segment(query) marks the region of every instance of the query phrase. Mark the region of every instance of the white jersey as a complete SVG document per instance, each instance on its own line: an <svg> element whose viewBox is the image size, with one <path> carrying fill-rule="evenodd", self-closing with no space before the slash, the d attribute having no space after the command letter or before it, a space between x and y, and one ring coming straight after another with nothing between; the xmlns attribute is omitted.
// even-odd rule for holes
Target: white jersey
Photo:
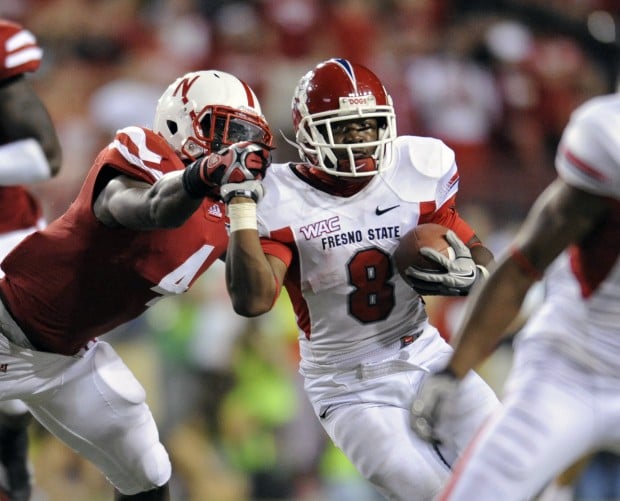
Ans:
<svg viewBox="0 0 620 501"><path fill-rule="evenodd" d="M563 134L556 159L557 174L568 184L607 198L610 210L605 220L582 241L563 252L550 267L545 275L546 299L518 337L512 371L505 385L503 407L488 420L463 455L464 461L456 466L450 484L437 501L486 501L531 499L549 480L585 455L603 449L620 454L620 397L618 380L620 372L620 265L618 258L620 243L620 95L593 98L574 112Z"/></svg>
<svg viewBox="0 0 620 501"><path fill-rule="evenodd" d="M570 185L609 198L610 213L605 222L579 244L569 247L549 268L546 278L547 301L522 335L525 340L535 331L569 356L597 370L618 375L620 367L620 337L617 332L620 321L620 262L618 258L620 247L620 95L616 94L592 99L576 110L564 132L557 154L556 165L559 176Z"/></svg>
<svg viewBox="0 0 620 501"><path fill-rule="evenodd" d="M289 164L273 164L264 179L265 197L258 205L259 232L261 236L284 243L292 249L294 256L285 281L295 312L300 333L301 354L304 361L316 364L353 364L363 357L386 348L425 324L427 318L422 300L399 275L392 261L391 256L402 235L419 223L421 214L428 216L454 197L458 188L458 173L453 152L438 139L404 136L395 141L391 168L376 177L361 191L350 197L334 196L316 189L300 178Z"/></svg>
<svg viewBox="0 0 620 501"><path fill-rule="evenodd" d="M271 165L264 180L265 197L258 205L258 225L264 252L290 262L284 282L297 318L304 389L321 424L336 447L340 448L363 476L389 499L430 501L449 476L449 465L470 440L498 403L496 396L477 374L470 372L454 405L457 420L448 425L453 432L440 449L421 441L409 424L411 404L425 375L444 367L453 350L429 323L422 299L398 274L391 257L401 237L421 222L438 222L450 227L466 242L472 238L473 230L459 217L453 205L458 188L458 173L453 152L438 139L404 136L394 142L390 168L377 175L359 192L349 197L331 195L312 186L292 163Z"/></svg>

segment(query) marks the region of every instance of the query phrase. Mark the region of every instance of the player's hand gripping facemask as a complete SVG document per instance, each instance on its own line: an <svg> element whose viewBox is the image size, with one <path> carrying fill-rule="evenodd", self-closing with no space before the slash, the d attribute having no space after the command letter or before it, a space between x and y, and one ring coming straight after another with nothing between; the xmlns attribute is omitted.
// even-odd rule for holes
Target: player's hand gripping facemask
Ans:
<svg viewBox="0 0 620 501"><path fill-rule="evenodd" d="M206 196L217 199L221 196L220 187L225 184L234 183L241 183L245 181L260 181L264 176L266 170L271 162L270 148L265 145L246 141L231 145L217 152L195 161L186 167L183 176L183 185L190 196L194 198L201 198Z"/></svg>

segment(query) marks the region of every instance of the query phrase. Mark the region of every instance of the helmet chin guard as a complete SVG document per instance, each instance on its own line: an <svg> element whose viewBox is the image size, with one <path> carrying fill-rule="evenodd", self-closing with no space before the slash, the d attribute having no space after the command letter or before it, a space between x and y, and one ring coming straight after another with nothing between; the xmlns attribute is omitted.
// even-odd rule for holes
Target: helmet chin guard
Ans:
<svg viewBox="0 0 620 501"><path fill-rule="evenodd" d="M252 141L271 146L273 139L270 128L262 114L259 102L255 94L247 84L234 76L225 72L215 70L190 72L179 78L169 86L159 99L155 115L153 130L161 135L184 161L192 161L202 156L219 150L223 147L241 141Z"/></svg>
<svg viewBox="0 0 620 501"><path fill-rule="evenodd" d="M331 59L321 63L302 77L294 93L292 105L293 124L295 131L295 143L290 142L298 149L301 159L334 176L353 177L374 176L391 165L392 144L397 135L395 113L391 99L378 77L366 67L343 59ZM364 120L369 118L376 119L379 126L377 140L352 144L348 143L335 143L334 138L334 127L346 121L357 120ZM361 155L360 149L373 151L371 154Z"/></svg>

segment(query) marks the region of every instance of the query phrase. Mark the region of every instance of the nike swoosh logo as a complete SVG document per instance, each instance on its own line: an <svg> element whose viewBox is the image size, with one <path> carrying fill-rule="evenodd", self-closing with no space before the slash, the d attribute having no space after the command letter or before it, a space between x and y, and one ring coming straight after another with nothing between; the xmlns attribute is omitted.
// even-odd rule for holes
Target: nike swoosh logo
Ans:
<svg viewBox="0 0 620 501"><path fill-rule="evenodd" d="M384 209L381 209L378 205L375 210L375 214L378 216L382 215L400 206L401 205L393 205L395 206L388 207Z"/></svg>

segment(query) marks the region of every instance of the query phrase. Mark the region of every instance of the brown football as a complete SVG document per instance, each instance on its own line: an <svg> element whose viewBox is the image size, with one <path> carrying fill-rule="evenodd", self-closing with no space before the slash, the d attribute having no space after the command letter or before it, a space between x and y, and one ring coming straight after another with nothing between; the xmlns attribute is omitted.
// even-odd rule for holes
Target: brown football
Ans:
<svg viewBox="0 0 620 501"><path fill-rule="evenodd" d="M438 224L432 223L425 223L417 226L403 235L398 245L393 254L393 259L398 271L401 275L410 265L424 270L435 271L446 271L439 263L429 260L419 252L420 248L425 247L430 247L442 253L447 257L451 256L451 248L445 237L448 228Z"/></svg>

